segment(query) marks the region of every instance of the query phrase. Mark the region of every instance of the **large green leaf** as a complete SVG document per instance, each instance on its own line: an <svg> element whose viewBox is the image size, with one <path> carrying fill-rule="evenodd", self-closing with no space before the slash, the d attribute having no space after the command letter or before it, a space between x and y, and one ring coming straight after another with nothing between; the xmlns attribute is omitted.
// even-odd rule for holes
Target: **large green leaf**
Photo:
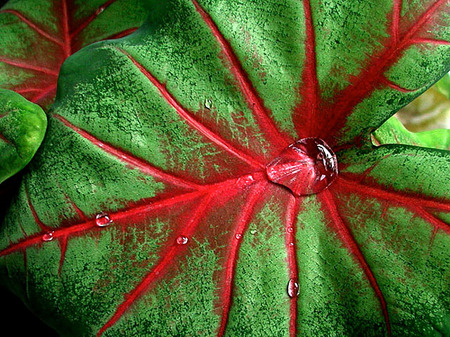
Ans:
<svg viewBox="0 0 450 337"><path fill-rule="evenodd" d="M38 104L47 109L54 99L59 69L66 58L81 48L96 41L111 38L118 38L127 35L138 28L146 17L147 12L144 8L145 0L92 0L88 1L74 0L11 0L0 9L0 88L14 90L33 102Z"/></svg>
<svg viewBox="0 0 450 337"><path fill-rule="evenodd" d="M155 1L148 23L125 39L96 43L71 56L61 70L57 99L50 114L47 138L30 167L4 221L1 234L1 280L62 336L433 336L449 334L449 286L445 278L449 271L450 156L447 151L402 145L371 146L370 133L449 70L449 1L272 1L172 0L161 3ZM266 167L284 166L291 175L288 145L304 137L320 137L336 152L340 173L329 187L310 195L296 194L269 179ZM302 169L293 180L300 188L313 180ZM304 168L317 169L318 163Z"/></svg>

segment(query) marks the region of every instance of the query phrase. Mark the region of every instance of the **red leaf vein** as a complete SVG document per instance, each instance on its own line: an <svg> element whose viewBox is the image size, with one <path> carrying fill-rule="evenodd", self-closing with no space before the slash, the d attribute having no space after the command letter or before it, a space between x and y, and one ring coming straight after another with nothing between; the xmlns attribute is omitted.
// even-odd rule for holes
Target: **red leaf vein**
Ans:
<svg viewBox="0 0 450 337"><path fill-rule="evenodd" d="M212 34L219 44L223 52L230 64L230 69L237 81L243 95L247 101L248 105L252 111L261 129L265 132L276 151L280 151L293 141L281 133L275 125L272 119L267 114L267 110L264 106L261 98L257 93L229 42L225 38L212 18L200 5L196 0L192 0L193 3L197 11L201 16L203 20L210 29Z"/></svg>
<svg viewBox="0 0 450 337"><path fill-rule="evenodd" d="M185 120L188 124L207 138L222 148L226 151L252 166L259 169L264 169L265 165L250 156L235 148L228 142L218 135L213 132L194 118L168 91L166 87L161 83L146 69L125 51L118 49L122 53L127 56L143 75L147 77L150 82L159 90L163 98L175 109L179 116Z"/></svg>
<svg viewBox="0 0 450 337"><path fill-rule="evenodd" d="M385 300L382 292L373 273L364 256L353 236L350 230L344 222L338 210L332 194L329 189L327 189L317 195L318 196L331 218L331 224L343 244L353 256L364 272L376 295L379 301L386 325L388 334L390 337L390 328L389 317Z"/></svg>

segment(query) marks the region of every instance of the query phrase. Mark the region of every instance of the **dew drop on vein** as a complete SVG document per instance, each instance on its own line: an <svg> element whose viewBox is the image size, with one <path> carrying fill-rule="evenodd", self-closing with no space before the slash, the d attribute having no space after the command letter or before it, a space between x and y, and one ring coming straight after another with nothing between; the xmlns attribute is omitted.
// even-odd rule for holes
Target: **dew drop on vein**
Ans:
<svg viewBox="0 0 450 337"><path fill-rule="evenodd" d="M108 214L104 213L105 212L101 212L96 215L96 217L95 222L97 227L105 227L111 224L113 221Z"/></svg>
<svg viewBox="0 0 450 337"><path fill-rule="evenodd" d="M189 239L185 236L181 236L183 235L177 237L176 242L179 245L184 245L188 243Z"/></svg>
<svg viewBox="0 0 450 337"><path fill-rule="evenodd" d="M43 233L42 240L46 242L51 241L53 240L54 236L54 231L49 231L51 232L48 232L44 234Z"/></svg>
<svg viewBox="0 0 450 337"><path fill-rule="evenodd" d="M235 236L236 239L239 240L242 238L242 234L241 233L237 233Z"/></svg>
<svg viewBox="0 0 450 337"><path fill-rule="evenodd" d="M288 283L287 287L287 291L288 295L290 298L294 298L298 297L299 293L299 287L298 280L294 278L291 278Z"/></svg>

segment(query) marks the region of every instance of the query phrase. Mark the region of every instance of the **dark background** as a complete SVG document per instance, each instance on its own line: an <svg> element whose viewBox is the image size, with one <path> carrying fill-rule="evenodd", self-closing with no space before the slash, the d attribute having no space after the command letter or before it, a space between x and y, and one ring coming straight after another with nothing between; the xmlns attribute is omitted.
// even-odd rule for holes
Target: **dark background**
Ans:
<svg viewBox="0 0 450 337"><path fill-rule="evenodd" d="M58 337L58 334L52 329L51 329L41 321L13 294L2 286L0 286L0 306L2 313L0 316L0 325L3 326L2 332L2 336L16 336L18 337L27 336L31 333L48 337ZM6 207L8 196L17 185L18 179L5 182L2 184L0 194L0 220ZM8 1L5 0L0 0L0 8Z"/></svg>

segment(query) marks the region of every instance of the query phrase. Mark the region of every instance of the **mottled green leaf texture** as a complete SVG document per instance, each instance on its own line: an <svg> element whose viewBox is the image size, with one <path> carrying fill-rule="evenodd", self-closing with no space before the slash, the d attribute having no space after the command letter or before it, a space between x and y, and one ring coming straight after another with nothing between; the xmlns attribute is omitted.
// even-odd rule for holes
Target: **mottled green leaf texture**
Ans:
<svg viewBox="0 0 450 337"><path fill-rule="evenodd" d="M47 119L45 113L39 106L28 101L20 95L12 91L0 89L0 183L13 175L22 169L31 160L38 148L44 138L47 125Z"/></svg>
<svg viewBox="0 0 450 337"><path fill-rule="evenodd" d="M10 288L37 315L62 336L144 337L149 336L227 336L231 337L304 336L448 336L450 332L449 250L450 246L450 156L447 150L406 145L420 142L406 132L398 131L406 141L380 141L371 133L450 70L450 1L368 0L364 1L308 0L231 1L227 0L169 0L150 2L148 21L130 36L89 45L67 59L61 69L55 102L48 113L48 131L41 147L27 169L0 228L0 282ZM383 137L396 140L396 131L389 127ZM85 1L87 7L96 7L95 1Z"/></svg>
<svg viewBox="0 0 450 337"><path fill-rule="evenodd" d="M96 41L123 37L137 29L142 23L147 15L144 4L146 0L33 0L10 0L0 10L0 88L14 90L33 102L47 109L54 100L58 76L61 65L66 58L81 48Z"/></svg>

